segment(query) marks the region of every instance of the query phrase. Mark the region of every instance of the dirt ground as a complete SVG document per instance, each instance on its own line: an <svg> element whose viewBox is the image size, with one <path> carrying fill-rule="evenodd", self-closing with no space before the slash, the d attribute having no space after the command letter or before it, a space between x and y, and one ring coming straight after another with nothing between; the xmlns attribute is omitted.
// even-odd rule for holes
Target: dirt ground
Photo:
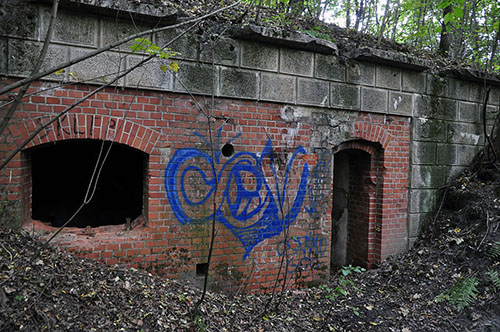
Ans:
<svg viewBox="0 0 500 332"><path fill-rule="evenodd" d="M201 292L185 283L162 279L141 271L100 264L93 261L76 258L55 248L46 248L37 256L41 243L26 233L4 230L0 231L0 331L272 331L429 331L500 331L500 289L495 288L490 272L500 272L500 170L487 169L467 171L448 187L439 214L428 223L411 251L391 258L375 269L342 277L341 273L334 274L329 282L321 287L289 291L278 301L279 297L263 312L270 295L239 295L231 298L223 294L209 293L199 313L193 317L191 312ZM466 282L475 286L476 290L458 290Z"/></svg>

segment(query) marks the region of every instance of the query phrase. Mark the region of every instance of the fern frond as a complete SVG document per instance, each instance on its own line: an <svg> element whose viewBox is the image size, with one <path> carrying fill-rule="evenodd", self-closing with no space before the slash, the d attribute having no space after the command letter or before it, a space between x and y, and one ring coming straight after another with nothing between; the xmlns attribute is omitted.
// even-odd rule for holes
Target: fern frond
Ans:
<svg viewBox="0 0 500 332"><path fill-rule="evenodd" d="M488 274L489 275L495 289L495 291L499 291L500 289L500 277L498 271L489 271Z"/></svg>
<svg viewBox="0 0 500 332"><path fill-rule="evenodd" d="M443 293L439 294L435 299L436 302L440 302L446 300L450 303L456 306L459 311L473 303L478 291L476 287L479 283L478 279L475 277L471 277L459 280L449 289Z"/></svg>
<svg viewBox="0 0 500 332"><path fill-rule="evenodd" d="M492 258L499 258L500 256L500 241L498 241L493 243L492 243L488 251L488 256L490 256Z"/></svg>

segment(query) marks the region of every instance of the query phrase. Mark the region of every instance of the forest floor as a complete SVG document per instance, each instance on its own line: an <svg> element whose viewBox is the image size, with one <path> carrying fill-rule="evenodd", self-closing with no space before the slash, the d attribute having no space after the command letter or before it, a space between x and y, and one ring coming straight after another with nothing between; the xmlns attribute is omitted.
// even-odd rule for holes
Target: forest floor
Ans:
<svg viewBox="0 0 500 332"><path fill-rule="evenodd" d="M8 230L0 230L0 331L250 331L414 331L500 331L500 290L495 288L490 272L500 272L500 170L483 169L479 171L467 171L448 187L440 214L428 223L420 238L409 252L390 258L377 268L343 277L341 273L334 274L328 283L320 287L287 291L279 305L276 300L264 314L264 307L270 295L241 295L230 297L223 294L209 292L198 314L194 317L190 314L201 292L185 282L162 279L142 271L101 264L94 261L77 258L55 248L44 248L36 259L34 254L40 249L41 243L24 231L19 232ZM342 279L353 281L341 287Z"/></svg>

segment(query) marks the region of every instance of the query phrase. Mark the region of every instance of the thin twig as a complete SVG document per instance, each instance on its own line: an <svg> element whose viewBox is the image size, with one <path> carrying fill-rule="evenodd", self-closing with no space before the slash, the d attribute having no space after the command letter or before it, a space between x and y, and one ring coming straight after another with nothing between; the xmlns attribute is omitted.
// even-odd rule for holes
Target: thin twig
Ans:
<svg viewBox="0 0 500 332"><path fill-rule="evenodd" d="M485 234L482 239L478 246L477 245L476 251L478 251L489 234L490 227L489 222L489 212L487 209L486 214L487 212L486 221L487 228Z"/></svg>

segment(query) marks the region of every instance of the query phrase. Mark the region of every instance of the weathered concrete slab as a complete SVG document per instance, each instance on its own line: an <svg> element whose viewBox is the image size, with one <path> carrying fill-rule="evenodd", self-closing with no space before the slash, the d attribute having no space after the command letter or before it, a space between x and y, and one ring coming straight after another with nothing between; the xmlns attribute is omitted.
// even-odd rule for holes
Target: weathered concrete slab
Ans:
<svg viewBox="0 0 500 332"><path fill-rule="evenodd" d="M424 93L425 91L426 77L425 73L419 73L411 71L404 70L402 73L402 90L404 91L420 93Z"/></svg>
<svg viewBox="0 0 500 332"><path fill-rule="evenodd" d="M475 123L479 121L480 117L479 109L479 105L477 103L463 102L459 102L459 119L460 121L469 122L473 122Z"/></svg>
<svg viewBox="0 0 500 332"><path fill-rule="evenodd" d="M364 88L364 86L361 90L361 110L373 112L378 113L387 113L388 108L387 107L387 91L382 89Z"/></svg>
<svg viewBox="0 0 500 332"><path fill-rule="evenodd" d="M343 109L349 109L356 110L360 109L360 87L356 85L352 85L341 83L331 83L331 94L330 103L331 107Z"/></svg>
<svg viewBox="0 0 500 332"><path fill-rule="evenodd" d="M450 79L448 80L449 86L449 97L456 99L464 100L468 100L469 96L469 91L470 85L468 82L460 80L454 79Z"/></svg>
<svg viewBox="0 0 500 332"><path fill-rule="evenodd" d="M180 53L172 58L176 58L188 60L198 60L198 51L199 45L195 35L191 33L186 33L168 46L173 52ZM155 38L156 44L162 48L182 33L182 29L169 29L171 30L166 30L156 33Z"/></svg>
<svg viewBox="0 0 500 332"><path fill-rule="evenodd" d="M430 61L416 57L401 53L393 52L394 51L381 50L368 47L362 47L364 48L359 48L354 51L354 59L366 61L380 64L409 69L417 71L422 71L426 70L430 68L432 64Z"/></svg>
<svg viewBox="0 0 500 332"><path fill-rule="evenodd" d="M240 70L231 68L220 68L220 87L219 91L221 96L229 97L248 98L256 99L258 96L258 72Z"/></svg>
<svg viewBox="0 0 500 332"><path fill-rule="evenodd" d="M265 43L296 49L313 51L325 54L331 54L338 55L338 47L333 43L322 39L316 38L304 33L286 31L277 29L258 26L250 24L250 25L241 26L232 28L229 33L231 37L241 39Z"/></svg>
<svg viewBox="0 0 500 332"><path fill-rule="evenodd" d="M372 64L359 62L355 61L349 61L346 66L347 72L347 82L352 83L373 86L375 83L375 70L376 66Z"/></svg>
<svg viewBox="0 0 500 332"><path fill-rule="evenodd" d="M214 62L216 64L235 66L239 65L239 45L237 41L228 38L224 38L219 40L212 51L212 44L210 43L204 45L200 45L200 61L210 63Z"/></svg>
<svg viewBox="0 0 500 332"><path fill-rule="evenodd" d="M16 0L2 0L0 3L0 13L2 13L0 21L0 36L12 36L28 38L37 38L37 28L39 17L39 9L33 6L27 6L24 1Z"/></svg>
<svg viewBox="0 0 500 332"><path fill-rule="evenodd" d="M312 104L322 106L329 106L329 83L324 81L309 79L302 78L298 78L298 82L297 103L310 105Z"/></svg>
<svg viewBox="0 0 500 332"><path fill-rule="evenodd" d="M376 75L376 86L390 89L401 90L401 70L397 68L393 68L384 66L377 66Z"/></svg>
<svg viewBox="0 0 500 332"><path fill-rule="evenodd" d="M67 44L83 46L97 47L98 31L98 21L97 17L79 15L74 12L60 11L57 16L57 20L55 22L53 30L53 35L51 41L62 42ZM41 32L42 39L44 39L46 35L51 14L49 8L42 11L44 17Z"/></svg>
<svg viewBox="0 0 500 332"><path fill-rule="evenodd" d="M389 91L389 104L388 102L389 111L388 109L389 114L398 114L410 116L412 115L413 105L413 101L412 94Z"/></svg>
<svg viewBox="0 0 500 332"><path fill-rule="evenodd" d="M412 151L413 155L412 154L413 163L422 165L423 164L436 164L436 155L437 147L436 143L432 142L425 142L413 141Z"/></svg>
<svg viewBox="0 0 500 332"><path fill-rule="evenodd" d="M346 78L346 68L344 60L336 56L331 55L315 54L315 62L314 77L335 81L344 82Z"/></svg>
<svg viewBox="0 0 500 332"><path fill-rule="evenodd" d="M279 49L275 47L261 45L256 43L242 42L241 45L241 66L245 68L257 69L271 71L278 71L279 57Z"/></svg>
<svg viewBox="0 0 500 332"><path fill-rule="evenodd" d="M296 84L296 78L292 76L277 74L265 73L261 73L261 89L260 93L261 99L273 101L284 102L295 102L296 90L295 86Z"/></svg>
<svg viewBox="0 0 500 332"><path fill-rule="evenodd" d="M70 72L74 74L69 77L73 80L82 80L101 83L106 82L113 78L118 72L124 68L125 61L123 61L118 53L106 52L108 53L103 53L71 66ZM70 48L70 60L79 57L88 52L86 49ZM122 84L122 80L120 80L118 84Z"/></svg>
<svg viewBox="0 0 500 332"><path fill-rule="evenodd" d="M293 50L289 49L280 49L280 72L282 73L307 76L313 77L313 66L314 54L310 52Z"/></svg>
<svg viewBox="0 0 500 332"><path fill-rule="evenodd" d="M214 82L213 75L216 75L215 82L217 82L218 76L217 71L213 72L212 66L207 64L184 62L179 62L180 68L174 78L174 90L177 91L184 92L188 91L195 94L212 94L214 88L213 83ZM218 94L216 90L214 94Z"/></svg>
<svg viewBox="0 0 500 332"><path fill-rule="evenodd" d="M173 90L173 74L169 71L163 72L160 65L165 64L158 59L153 59L141 67L134 70L126 76L126 85L130 87L144 86L157 89L168 90ZM139 56L129 56L127 59L127 68L131 68L142 60L143 58Z"/></svg>

